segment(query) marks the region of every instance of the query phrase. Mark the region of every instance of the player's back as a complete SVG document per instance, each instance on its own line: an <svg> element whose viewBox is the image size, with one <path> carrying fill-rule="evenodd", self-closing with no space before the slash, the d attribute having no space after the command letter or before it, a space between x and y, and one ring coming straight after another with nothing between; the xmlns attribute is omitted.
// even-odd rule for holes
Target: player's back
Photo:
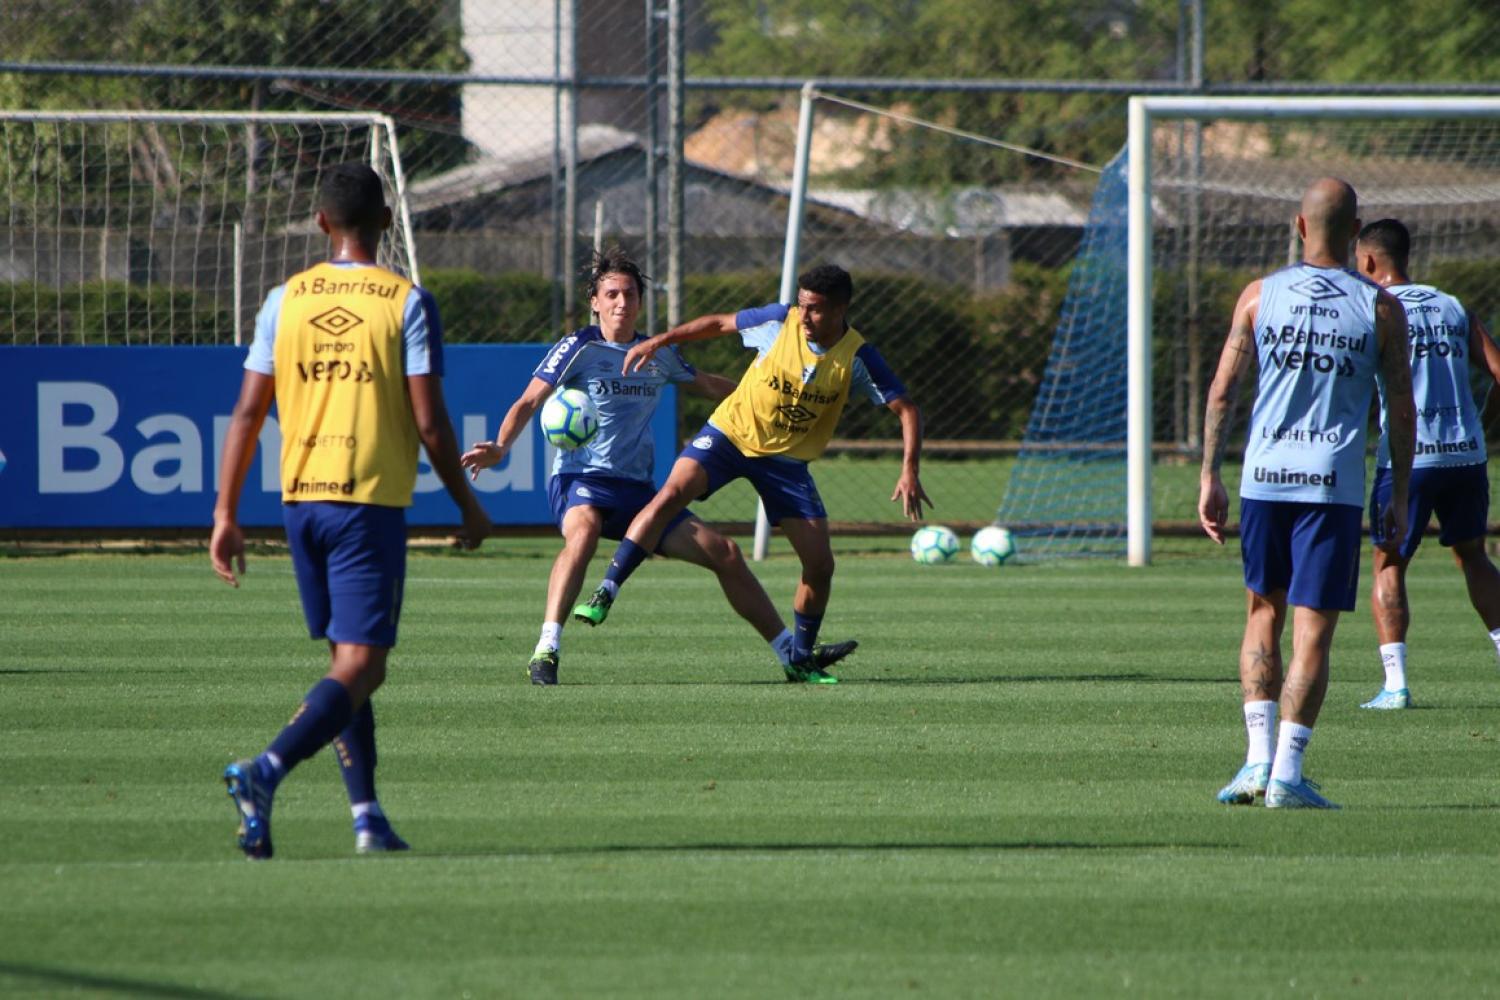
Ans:
<svg viewBox="0 0 1500 1000"><path fill-rule="evenodd" d="M1487 459L1480 416L1469 382L1470 328L1467 311L1458 299L1430 285L1412 283L1392 286L1388 289L1401 303L1407 315L1413 395L1417 417L1414 468L1479 464ZM1390 466L1386 416L1382 408L1377 463L1383 467Z"/></svg>
<svg viewBox="0 0 1500 1000"><path fill-rule="evenodd" d="M1366 420L1378 373L1379 351L1374 309L1379 287L1348 269L1300 263L1262 279L1255 334L1260 369L1240 494L1253 499L1363 505Z"/></svg>
<svg viewBox="0 0 1500 1000"><path fill-rule="evenodd" d="M410 505L415 479L418 437L405 386L405 316L413 284L402 276L378 267L322 263L294 276L281 288L274 347L277 407L283 436L282 463L283 500L334 500L402 507Z"/></svg>

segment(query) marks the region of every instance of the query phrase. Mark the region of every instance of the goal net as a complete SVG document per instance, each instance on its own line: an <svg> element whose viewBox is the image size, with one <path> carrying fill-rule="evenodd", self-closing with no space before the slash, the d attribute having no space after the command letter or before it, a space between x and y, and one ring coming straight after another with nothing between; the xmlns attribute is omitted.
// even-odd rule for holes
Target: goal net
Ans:
<svg viewBox="0 0 1500 1000"><path fill-rule="evenodd" d="M369 163L382 177L397 220L379 248L381 265L418 278L404 195L404 183L393 125L382 115L325 114L0 111L0 342L16 345L233 344L249 341L255 312L267 290L326 254L326 239L313 222L316 192L324 170L345 160Z"/></svg>
<svg viewBox="0 0 1500 1000"><path fill-rule="evenodd" d="M1000 509L1000 521L1022 525L1033 535L1025 550L1063 554L1127 554L1134 564L1150 561L1153 531L1195 532L1204 401L1237 295L1247 282L1301 258L1294 223L1303 189L1318 176L1337 175L1354 184L1364 222L1392 216L1408 224L1413 235L1412 277L1451 291L1494 330L1500 317L1500 99L1256 98L1136 98L1131 101L1130 143L1114 171L1101 182L1027 434L1027 446ZM1249 410L1241 401L1224 470L1226 487L1235 494Z"/></svg>

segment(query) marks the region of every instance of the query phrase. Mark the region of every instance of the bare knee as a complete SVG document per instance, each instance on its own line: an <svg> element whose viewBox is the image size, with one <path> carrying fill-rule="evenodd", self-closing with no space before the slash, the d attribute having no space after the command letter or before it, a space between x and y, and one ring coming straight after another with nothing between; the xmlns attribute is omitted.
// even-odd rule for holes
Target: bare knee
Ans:
<svg viewBox="0 0 1500 1000"><path fill-rule="evenodd" d="M803 559L802 566L802 578L807 584L817 587L825 587L830 584L834 574L835 560L831 551L815 554Z"/></svg>

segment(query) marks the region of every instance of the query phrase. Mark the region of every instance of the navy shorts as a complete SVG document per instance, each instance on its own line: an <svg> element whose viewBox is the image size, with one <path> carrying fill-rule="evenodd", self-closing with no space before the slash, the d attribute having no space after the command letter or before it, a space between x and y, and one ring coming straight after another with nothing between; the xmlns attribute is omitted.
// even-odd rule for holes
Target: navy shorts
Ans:
<svg viewBox="0 0 1500 1000"><path fill-rule="evenodd" d="M1402 559L1410 559L1419 546L1432 516L1436 514L1440 528L1440 545L1447 546L1483 537L1487 530L1489 503L1489 483L1485 463L1460 466L1413 468L1409 487L1408 518L1406 533L1399 550ZM1378 545L1384 541L1381 513L1390 502L1392 481L1390 468L1377 468L1371 494L1369 517L1372 541Z"/></svg>
<svg viewBox="0 0 1500 1000"><path fill-rule="evenodd" d="M556 522L560 530L567 511L576 506L591 506L604 512L603 537L618 541L623 539L632 520L656 495L657 489L651 482L585 473L559 473L549 478L548 485L548 498ZM660 536L664 539L680 523L694 516L689 510L682 510L670 521Z"/></svg>
<svg viewBox="0 0 1500 1000"><path fill-rule="evenodd" d="M1285 589L1288 604L1320 610L1353 610L1356 605L1362 530L1362 511L1356 505L1269 501L1242 498L1240 528L1245 587L1263 596Z"/></svg>
<svg viewBox="0 0 1500 1000"><path fill-rule="evenodd" d="M317 501L289 503L283 506L284 522L308 630L312 638L389 648L396 644L405 573L407 532L404 509L366 504Z"/></svg>
<svg viewBox="0 0 1500 1000"><path fill-rule="evenodd" d="M773 526L786 517L806 519L825 519L827 514L806 463L771 457L750 457L743 454L722 432L706 424L681 452L679 457L690 458L703 466L708 475L708 486L702 496L706 498L725 485L741 477L748 479L764 504L768 520Z"/></svg>

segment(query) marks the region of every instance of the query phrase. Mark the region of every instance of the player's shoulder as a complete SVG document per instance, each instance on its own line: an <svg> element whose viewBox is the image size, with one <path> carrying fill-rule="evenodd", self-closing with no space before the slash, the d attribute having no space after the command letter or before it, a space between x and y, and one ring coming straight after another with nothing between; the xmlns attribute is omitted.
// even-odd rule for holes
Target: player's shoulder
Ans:
<svg viewBox="0 0 1500 1000"><path fill-rule="evenodd" d="M782 303L769 303L763 305L739 310L735 315L737 329L742 331L770 323L782 324L796 307Z"/></svg>

